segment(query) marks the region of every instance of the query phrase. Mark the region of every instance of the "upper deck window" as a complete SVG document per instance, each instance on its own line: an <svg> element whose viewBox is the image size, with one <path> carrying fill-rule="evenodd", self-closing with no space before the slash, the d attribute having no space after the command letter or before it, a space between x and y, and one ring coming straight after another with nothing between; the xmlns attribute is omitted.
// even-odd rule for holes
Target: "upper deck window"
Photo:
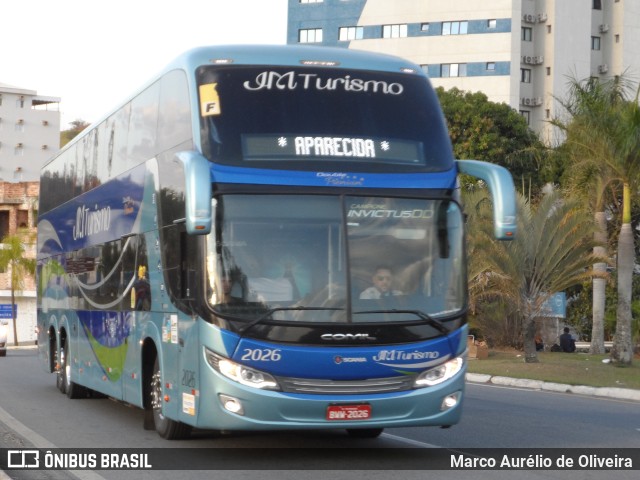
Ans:
<svg viewBox="0 0 640 480"><path fill-rule="evenodd" d="M211 160L221 164L263 168L277 168L303 170L336 169L351 171L391 171L396 172L449 170L453 164L451 147L436 96L424 77L410 74L308 67L266 67L202 67L198 73L204 153Z"/></svg>

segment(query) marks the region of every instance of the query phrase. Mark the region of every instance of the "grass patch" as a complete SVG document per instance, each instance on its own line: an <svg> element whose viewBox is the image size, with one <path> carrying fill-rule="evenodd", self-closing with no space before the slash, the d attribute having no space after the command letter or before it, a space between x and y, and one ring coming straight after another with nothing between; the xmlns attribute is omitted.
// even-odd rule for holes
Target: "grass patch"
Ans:
<svg viewBox="0 0 640 480"><path fill-rule="evenodd" d="M603 363L603 359L609 359L608 355L592 355L581 353L570 354L551 352L538 352L539 363L529 364L525 363L523 354L517 351L512 352L490 351L488 359L477 360L471 358L468 363L468 372L534 380L573 385L580 385L596 387L612 387L636 389L640 389L640 359L636 358L631 367L623 367L608 363Z"/></svg>

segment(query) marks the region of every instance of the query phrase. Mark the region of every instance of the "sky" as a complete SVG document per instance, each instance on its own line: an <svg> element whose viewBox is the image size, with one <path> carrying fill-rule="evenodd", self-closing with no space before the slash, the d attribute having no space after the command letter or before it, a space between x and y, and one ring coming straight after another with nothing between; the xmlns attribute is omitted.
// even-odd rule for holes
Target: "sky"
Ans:
<svg viewBox="0 0 640 480"><path fill-rule="evenodd" d="M0 29L0 83L37 91L38 95L60 97L61 130L69 128L69 122L80 119L91 123L103 117L149 80L175 57L191 48L206 45L247 44L286 44L287 0L73 0L18 0L2 2L2 25Z"/></svg>

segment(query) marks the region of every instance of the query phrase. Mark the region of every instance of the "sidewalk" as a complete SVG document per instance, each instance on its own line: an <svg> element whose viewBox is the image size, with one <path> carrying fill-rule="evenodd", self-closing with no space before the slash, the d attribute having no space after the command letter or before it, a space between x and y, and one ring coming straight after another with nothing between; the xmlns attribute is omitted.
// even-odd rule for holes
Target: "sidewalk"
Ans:
<svg viewBox="0 0 640 480"><path fill-rule="evenodd" d="M606 387L599 387L577 386L565 384L553 383L536 380L519 379L500 376L493 376L486 374L466 373L466 380L471 383L480 383L511 387L523 388L561 393L568 393L582 395L640 402L640 390Z"/></svg>

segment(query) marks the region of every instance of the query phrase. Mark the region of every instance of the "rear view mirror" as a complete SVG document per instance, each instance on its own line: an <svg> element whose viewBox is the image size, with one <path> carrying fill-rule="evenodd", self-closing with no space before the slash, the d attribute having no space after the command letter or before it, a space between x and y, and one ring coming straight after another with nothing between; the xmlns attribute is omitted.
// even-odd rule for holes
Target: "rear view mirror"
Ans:
<svg viewBox="0 0 640 480"><path fill-rule="evenodd" d="M185 211L186 229L189 234L196 235L204 235L210 233L212 220L211 217L211 181L210 164L207 159L197 152L190 151L176 153L177 161L183 165L185 177Z"/></svg>
<svg viewBox="0 0 640 480"><path fill-rule="evenodd" d="M494 209L494 226L495 238L499 240L512 240L516 233L516 202L515 189L511 175L505 168L497 165L486 162L474 160L458 160L457 164L459 172L467 174L483 180L487 185L492 196Z"/></svg>

